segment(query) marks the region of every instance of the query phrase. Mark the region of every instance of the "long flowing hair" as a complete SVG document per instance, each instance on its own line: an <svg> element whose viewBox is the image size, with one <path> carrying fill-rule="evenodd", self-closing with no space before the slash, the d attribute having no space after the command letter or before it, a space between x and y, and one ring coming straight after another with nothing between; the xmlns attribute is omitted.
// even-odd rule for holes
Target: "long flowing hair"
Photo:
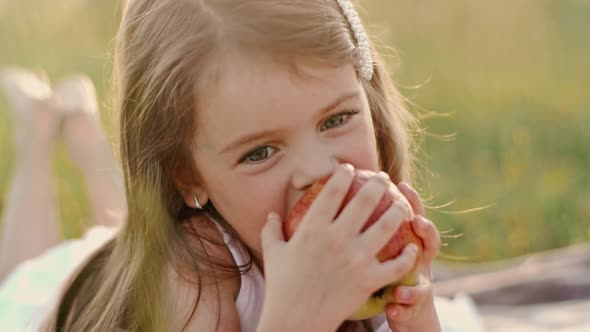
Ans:
<svg viewBox="0 0 590 332"><path fill-rule="evenodd" d="M119 115L120 153L125 181L128 210L127 220L117 236L102 247L79 268L69 281L48 326L54 331L111 331L121 328L133 331L164 331L170 326L166 290L167 269L171 267L194 282L199 292L204 281L239 277L238 268L210 257L199 243L214 242L205 230L211 225L211 216L223 221L212 205L208 203L206 213L197 213L186 206L175 184L175 171L180 167L191 170L197 180L199 175L190 148L199 125L195 120L203 90L223 68L219 60L225 51L262 52L288 65L299 59L311 59L334 67L354 62L354 38L336 0L133 0L124 4L121 23L116 37L114 61L115 107ZM375 69L372 81L362 81L372 113L382 169L388 172L394 182L411 181L414 162L414 132L418 127L418 121L407 109L379 53L372 47Z"/></svg>

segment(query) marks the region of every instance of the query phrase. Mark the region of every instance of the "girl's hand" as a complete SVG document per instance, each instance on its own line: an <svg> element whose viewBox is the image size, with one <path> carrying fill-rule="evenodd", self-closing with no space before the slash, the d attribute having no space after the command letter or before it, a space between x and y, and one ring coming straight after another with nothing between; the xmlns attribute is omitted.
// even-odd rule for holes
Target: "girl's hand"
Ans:
<svg viewBox="0 0 590 332"><path fill-rule="evenodd" d="M424 250L423 261L421 265L422 272L417 286L401 286L397 287L392 291L397 303L393 304L389 304L386 308L386 316L390 329L395 332L410 331L441 331L434 305L431 266L432 261L439 251L441 241L438 231L432 222L423 217L425 213L423 205L417 192L406 183L401 183L398 187L411 204L416 216L412 221L412 226L416 234L422 239L424 246Z"/></svg>
<svg viewBox="0 0 590 332"><path fill-rule="evenodd" d="M374 175L359 191L345 207L334 221L337 212L352 182L354 169L349 164L339 168L326 184L310 207L293 236L287 243L284 239L280 218L271 212L262 233L262 243L266 284L266 294L259 330L280 331L334 331L350 315L367 300L372 293L387 284L402 277L412 268L416 258L416 249L414 245L407 246L398 258L379 263L376 255L404 220L410 220L412 215L411 207L403 200L396 200L377 222L361 234L364 223L372 213L386 191L393 186L386 175Z"/></svg>

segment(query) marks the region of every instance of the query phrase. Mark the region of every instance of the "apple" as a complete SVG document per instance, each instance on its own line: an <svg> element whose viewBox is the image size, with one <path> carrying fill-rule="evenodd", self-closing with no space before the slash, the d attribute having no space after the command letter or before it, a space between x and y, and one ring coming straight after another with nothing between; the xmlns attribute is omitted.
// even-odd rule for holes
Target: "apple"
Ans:
<svg viewBox="0 0 590 332"><path fill-rule="evenodd" d="M356 310L349 320L363 320L374 316L384 311L387 304L394 302L392 291L398 285L415 286L418 281L418 266L422 256L423 246L421 239L415 234L409 220L405 220L394 235L378 253L377 258L382 261L397 257L408 243L415 243L418 248L416 263L410 272L399 280L383 287L371 295L365 304ZM283 225L283 232L287 240L292 237L306 212L330 177L328 176L313 184L295 204L290 210ZM374 223L391 205L397 199L403 199L407 201L404 196L396 195L391 187L385 194L363 227L363 232ZM355 170L354 179L338 211L337 217L345 206L374 173L369 171Z"/></svg>

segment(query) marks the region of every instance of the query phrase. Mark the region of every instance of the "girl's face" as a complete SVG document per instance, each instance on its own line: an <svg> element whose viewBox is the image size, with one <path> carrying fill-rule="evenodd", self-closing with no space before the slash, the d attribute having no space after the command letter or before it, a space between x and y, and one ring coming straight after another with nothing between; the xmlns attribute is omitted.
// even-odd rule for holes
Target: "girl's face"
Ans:
<svg viewBox="0 0 590 332"><path fill-rule="evenodd" d="M201 189L259 259L261 255L260 233L269 212L275 211L285 218L289 209L315 181L333 172L340 163L349 163L357 168L379 171L379 161L371 115L365 93L351 64L337 68L298 63L298 73L288 70L286 66L259 59L244 57L234 57L233 61L226 62L221 79L209 89L214 93L200 97L207 102L200 104L197 121L199 128L195 140L195 161L203 182Z"/></svg>

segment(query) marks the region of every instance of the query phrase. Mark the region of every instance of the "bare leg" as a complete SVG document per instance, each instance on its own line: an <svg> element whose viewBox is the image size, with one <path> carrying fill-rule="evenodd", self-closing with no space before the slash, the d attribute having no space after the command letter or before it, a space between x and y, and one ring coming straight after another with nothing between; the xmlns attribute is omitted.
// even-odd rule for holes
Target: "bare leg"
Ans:
<svg viewBox="0 0 590 332"><path fill-rule="evenodd" d="M3 217L3 231L0 240L0 280L4 278L18 263L38 255L59 242L61 238L57 207L55 203L55 194L51 181L51 157L59 123L59 115L52 110L52 94L50 86L30 71L12 68L4 70L0 75L1 82L13 110L13 114L15 130L16 158L15 172Z"/></svg>
<svg viewBox="0 0 590 332"><path fill-rule="evenodd" d="M68 149L70 156L81 170L85 178L96 223L101 225L114 226L121 225L126 216L126 203L122 175L119 167L113 157L112 149L99 121L96 94L91 80L85 76L76 75L62 81L55 89L55 95L59 101L58 108L63 115L63 137Z"/></svg>

